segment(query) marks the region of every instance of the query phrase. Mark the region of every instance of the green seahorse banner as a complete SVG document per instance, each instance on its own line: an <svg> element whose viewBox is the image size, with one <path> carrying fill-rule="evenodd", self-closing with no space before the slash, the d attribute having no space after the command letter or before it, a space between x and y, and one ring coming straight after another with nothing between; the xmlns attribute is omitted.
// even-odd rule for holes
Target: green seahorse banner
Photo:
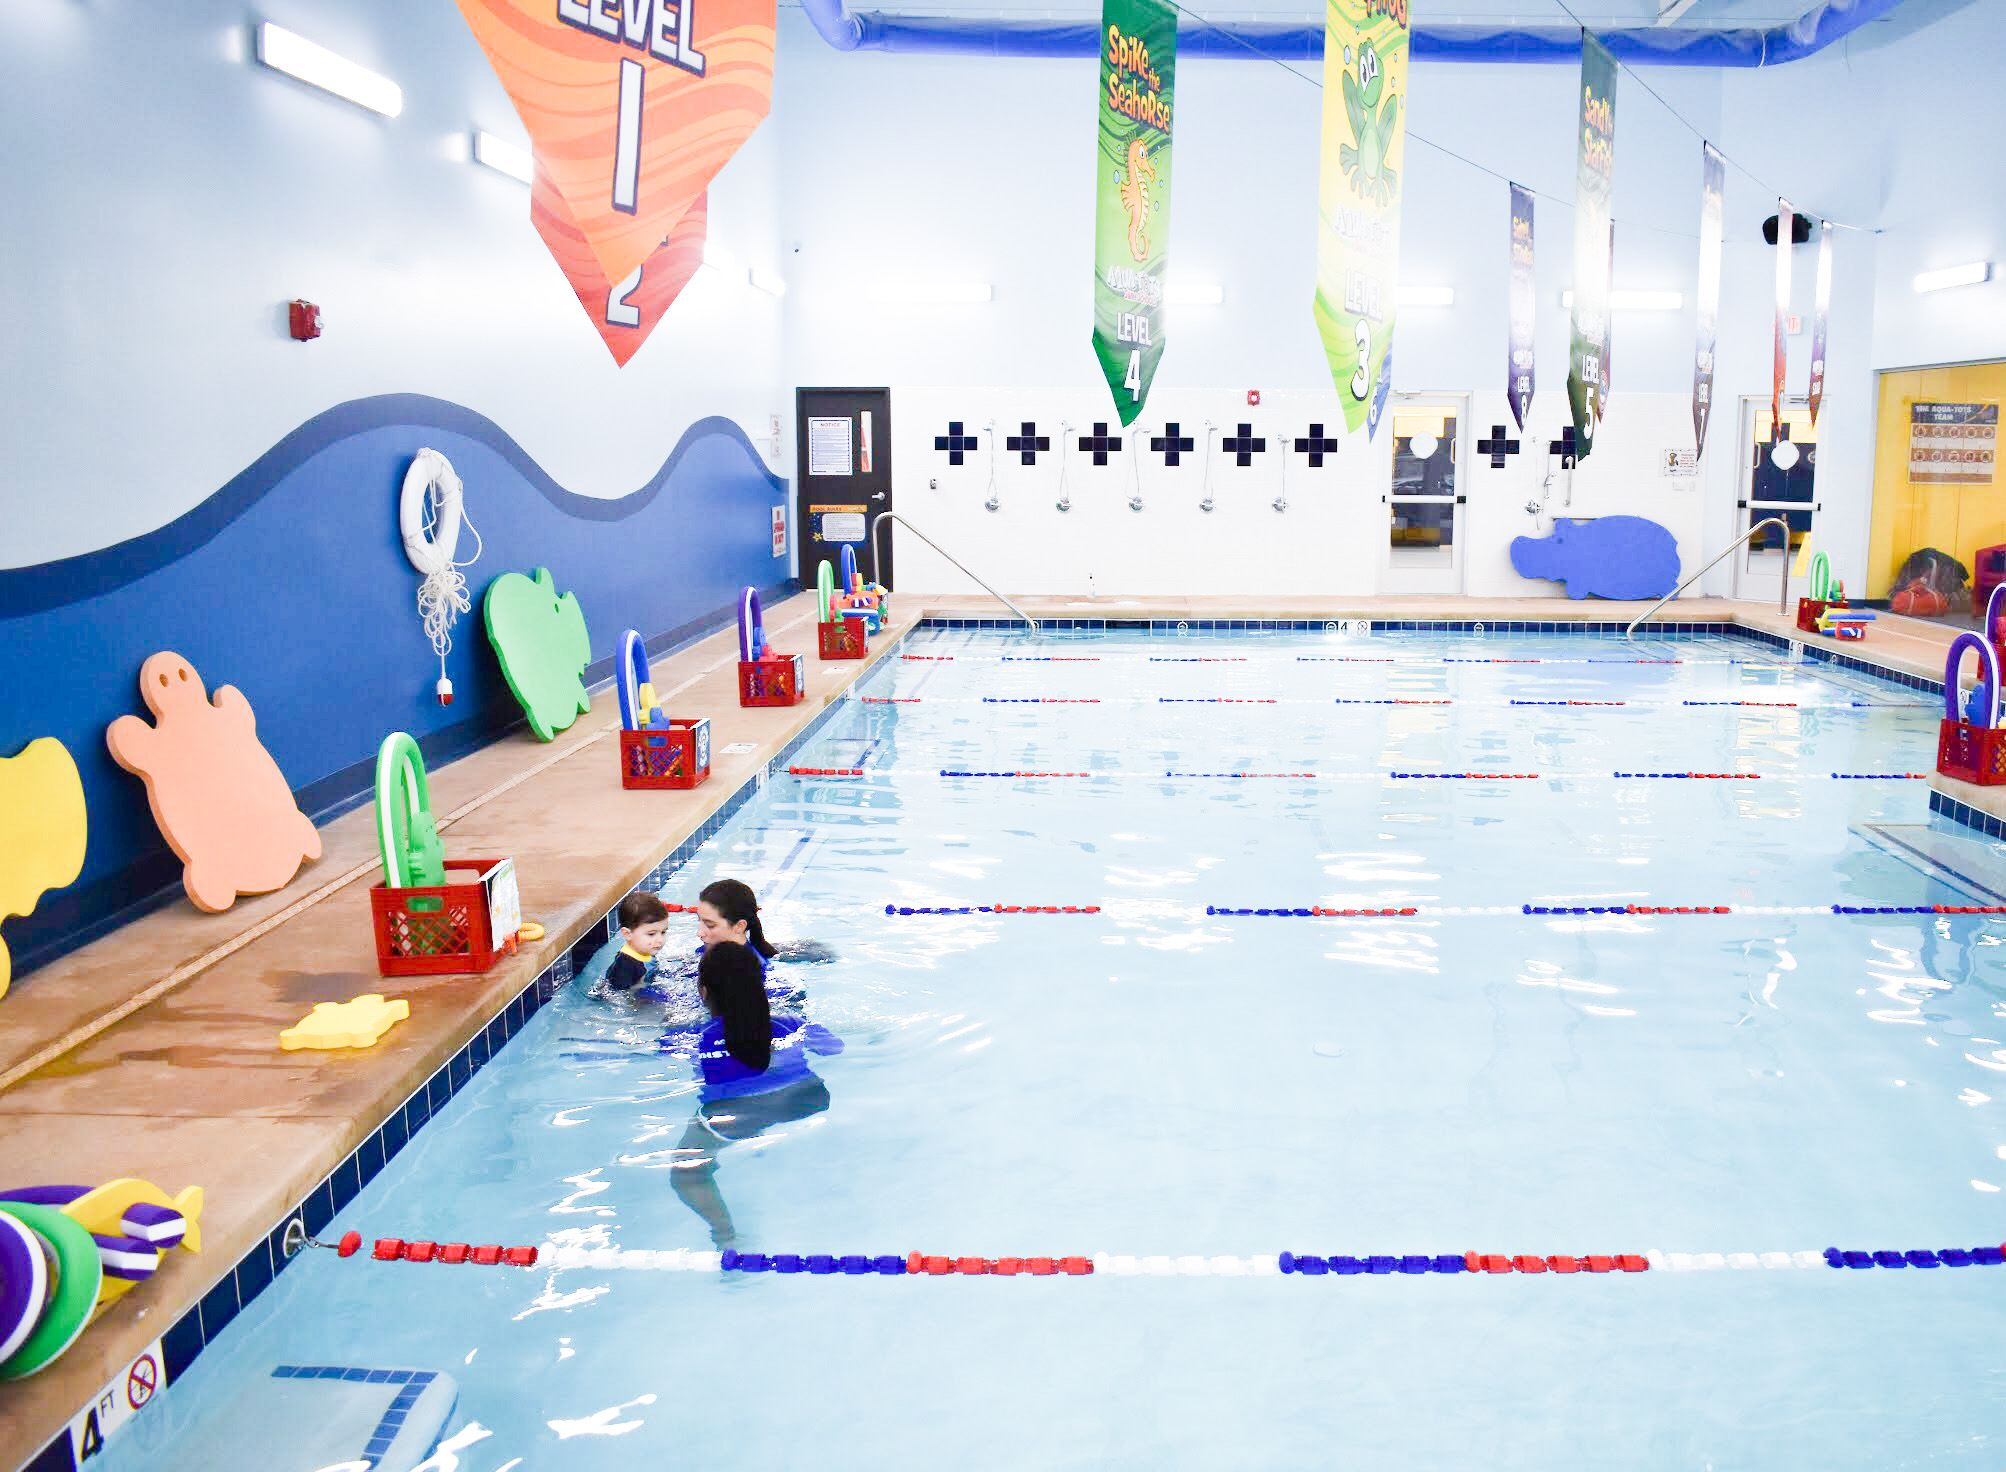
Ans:
<svg viewBox="0 0 2006 1472"><path fill-rule="evenodd" d="M1408 0L1328 0L1324 49L1317 272L1314 318L1348 427L1374 433L1386 401L1397 284L1400 223L1400 172L1404 169L1405 97L1409 55Z"/></svg>
<svg viewBox="0 0 2006 1472"><path fill-rule="evenodd" d="M1163 0L1104 0L1102 23L1096 221L1094 347L1124 427L1140 415L1165 344L1164 306L1171 177L1172 113L1177 11Z"/></svg>
<svg viewBox="0 0 2006 1472"><path fill-rule="evenodd" d="M1571 349L1567 384L1577 463L1588 457L1607 407L1611 341L1609 292L1613 244L1611 205L1613 189L1614 118L1617 66L1613 56L1599 40L1585 30L1582 34L1575 212Z"/></svg>

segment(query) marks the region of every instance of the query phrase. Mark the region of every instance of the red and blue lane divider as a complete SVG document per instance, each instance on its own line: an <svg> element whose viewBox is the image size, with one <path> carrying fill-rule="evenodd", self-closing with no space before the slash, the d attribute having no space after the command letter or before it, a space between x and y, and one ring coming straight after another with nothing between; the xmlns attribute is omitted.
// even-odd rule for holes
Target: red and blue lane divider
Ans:
<svg viewBox="0 0 2006 1472"><path fill-rule="evenodd" d="M1207 916L1257 916L1264 917L1315 918L1377 916L1414 916L1422 912L1416 907L1398 907L1345 909L1321 907L1295 908L1232 908L1207 905L1206 912Z"/></svg>
<svg viewBox="0 0 2006 1472"><path fill-rule="evenodd" d="M1001 656L1000 662L1100 662L1101 656L1041 656L1033 657L1011 656Z"/></svg>
<svg viewBox="0 0 2006 1472"><path fill-rule="evenodd" d="M1211 663L1234 662L1249 662L1248 657L1153 657L1146 662L1157 663Z"/></svg>
<svg viewBox="0 0 2006 1472"><path fill-rule="evenodd" d="M1338 698L1333 703L1351 705L1424 706L1446 706L1455 703L1450 699L1362 699ZM1568 702L1553 702L1563 704Z"/></svg>
<svg viewBox="0 0 2006 1472"><path fill-rule="evenodd" d="M887 916L991 914L1100 914L1102 906L1048 906L1000 905L951 907L899 906L887 903L883 909Z"/></svg>
<svg viewBox="0 0 2006 1472"><path fill-rule="evenodd" d="M1447 772L1443 773L1409 772L1393 771L1386 774L1393 779L1415 780L1432 779L1482 780L1540 780L1541 774L1534 773Z"/></svg>
<svg viewBox="0 0 2006 1472"><path fill-rule="evenodd" d="M536 1246L523 1245L479 1244L385 1237L373 1240L370 1255L371 1260L462 1265L532 1267L539 1261L540 1251ZM347 1231L336 1243L321 1243L309 1237L298 1239L301 1246L333 1249L344 1259L355 1257L364 1242L358 1231Z"/></svg>
<svg viewBox="0 0 2006 1472"><path fill-rule="evenodd" d="M726 1250L721 1256L719 1269L726 1272L833 1275L938 1276L957 1274L968 1276L1085 1276L1094 1273L1094 1262L1085 1256L984 1258L971 1256L954 1257L916 1253L902 1255L762 1254Z"/></svg>
<svg viewBox="0 0 2006 1472"><path fill-rule="evenodd" d="M1988 1247L1969 1249L1856 1251L1827 1248L1823 1254L1827 1266L1836 1269L1890 1269L1980 1266L1996 1266L2006 1262L2006 1247Z"/></svg>
<svg viewBox="0 0 2006 1472"><path fill-rule="evenodd" d="M1159 697L1158 703L1266 704L1279 704L1277 698L1225 698L1217 697L1179 698Z"/></svg>
<svg viewBox="0 0 2006 1472"><path fill-rule="evenodd" d="M1321 774L1313 772L1186 772L1166 771L1163 775L1167 778L1216 778L1237 779L1254 778L1315 779Z"/></svg>
<svg viewBox="0 0 2006 1472"><path fill-rule="evenodd" d="M864 768L827 768L789 765L785 770L790 775L836 777L861 777L865 775Z"/></svg>
<svg viewBox="0 0 2006 1472"><path fill-rule="evenodd" d="M1047 772L1016 770L1010 771L969 771L941 769L938 775L946 777L989 778L1088 778L1114 774L1084 772Z"/></svg>
<svg viewBox="0 0 2006 1472"><path fill-rule="evenodd" d="M1099 698L1010 697L981 697L981 703L1001 703L1048 704L1073 704L1102 703Z"/></svg>

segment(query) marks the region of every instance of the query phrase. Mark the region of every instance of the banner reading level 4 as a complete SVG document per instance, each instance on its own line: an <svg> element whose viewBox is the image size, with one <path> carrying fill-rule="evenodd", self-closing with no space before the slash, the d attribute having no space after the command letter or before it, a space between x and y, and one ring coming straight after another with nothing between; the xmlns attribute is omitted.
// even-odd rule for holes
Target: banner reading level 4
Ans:
<svg viewBox="0 0 2006 1472"><path fill-rule="evenodd" d="M1169 228L1176 10L1161 0L1105 0L1102 29L1097 166L1094 347L1123 426L1140 414L1165 344L1164 291Z"/></svg>

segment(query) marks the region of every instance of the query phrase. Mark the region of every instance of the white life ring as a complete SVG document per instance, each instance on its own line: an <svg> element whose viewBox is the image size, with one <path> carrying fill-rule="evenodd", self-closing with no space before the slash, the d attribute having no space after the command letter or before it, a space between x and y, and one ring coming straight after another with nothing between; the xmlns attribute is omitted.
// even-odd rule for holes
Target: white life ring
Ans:
<svg viewBox="0 0 2006 1472"><path fill-rule="evenodd" d="M463 519L463 484L444 455L429 448L419 448L402 482L399 513L400 532L407 557L418 572L429 577L453 566L459 532Z"/></svg>
<svg viewBox="0 0 2006 1472"><path fill-rule="evenodd" d="M452 686L445 673L446 656L451 652L451 628L458 615L470 610L470 600L460 568L472 564L480 555L480 534L464 516L462 482L443 453L420 447L403 479L399 507L400 533L407 558L422 577L416 598L425 633L440 661L440 676L435 689L441 705L452 702ZM462 523L475 533L476 547L473 556L461 563L454 559Z"/></svg>

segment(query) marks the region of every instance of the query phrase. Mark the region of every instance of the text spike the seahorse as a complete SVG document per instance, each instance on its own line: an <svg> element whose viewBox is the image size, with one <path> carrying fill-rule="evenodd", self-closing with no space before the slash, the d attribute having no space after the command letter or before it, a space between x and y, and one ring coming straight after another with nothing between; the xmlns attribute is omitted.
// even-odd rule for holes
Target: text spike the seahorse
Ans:
<svg viewBox="0 0 2006 1472"><path fill-rule="evenodd" d="M1164 279L1167 267L1176 10L1161 0L1105 0L1101 39L1093 344L1123 426L1140 415L1165 344Z"/></svg>

